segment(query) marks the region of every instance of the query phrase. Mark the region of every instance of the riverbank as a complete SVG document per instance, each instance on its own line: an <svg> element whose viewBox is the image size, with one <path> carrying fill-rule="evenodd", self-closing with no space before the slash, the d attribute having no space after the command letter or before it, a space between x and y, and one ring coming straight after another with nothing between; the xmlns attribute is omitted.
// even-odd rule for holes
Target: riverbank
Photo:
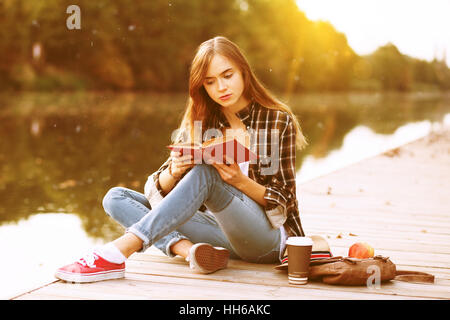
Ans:
<svg viewBox="0 0 450 320"><path fill-rule="evenodd" d="M192 273L181 258L169 259L153 248L144 253L135 254L128 260L126 279L79 285L74 285L57 281L19 295L15 299L247 299L450 299L450 188L450 126L435 128L428 136L301 184L298 191L303 227L308 235L319 234L327 239L334 255L347 255L347 250L352 243L362 241L367 242L375 248L375 254L389 256L399 269L429 272L435 276L435 284L423 284L394 281L382 284L379 288L332 286L313 281L301 287L288 285L286 273L272 270L274 265L257 265L235 260L230 261L229 268L210 275L200 275Z"/></svg>

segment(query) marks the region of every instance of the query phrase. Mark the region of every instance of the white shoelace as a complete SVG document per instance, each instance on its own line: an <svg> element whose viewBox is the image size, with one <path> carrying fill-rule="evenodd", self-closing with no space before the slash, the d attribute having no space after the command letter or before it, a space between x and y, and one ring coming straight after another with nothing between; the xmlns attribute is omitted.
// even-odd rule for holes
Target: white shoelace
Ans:
<svg viewBox="0 0 450 320"><path fill-rule="evenodd" d="M99 259L99 258L96 254L92 252L85 255L85 256L78 260L78 263L82 264L83 266L87 266L90 268L96 268L95 261Z"/></svg>

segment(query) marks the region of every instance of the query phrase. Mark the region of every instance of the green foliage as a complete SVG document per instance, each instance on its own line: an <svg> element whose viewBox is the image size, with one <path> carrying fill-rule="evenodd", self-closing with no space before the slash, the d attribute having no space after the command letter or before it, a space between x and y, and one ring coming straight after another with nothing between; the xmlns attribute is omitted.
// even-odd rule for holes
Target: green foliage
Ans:
<svg viewBox="0 0 450 320"><path fill-rule="evenodd" d="M380 48L370 55L359 58L348 44L346 37L327 22L309 20L297 7L294 0L230 0L218 1L196 0L137 0L99 1L79 0L75 2L70 0L50 1L2 0L0 4L0 83L1 89L43 90L111 89L120 90L187 91L189 67L197 46L202 42L217 35L223 35L235 42L243 49L258 77L269 87L288 96L296 92L315 90L409 90L419 88L435 88L444 90L450 88L450 70L443 61L428 62L408 57L400 53L396 47L390 44ZM75 3L81 8L81 30L69 30L66 26L66 7Z"/></svg>

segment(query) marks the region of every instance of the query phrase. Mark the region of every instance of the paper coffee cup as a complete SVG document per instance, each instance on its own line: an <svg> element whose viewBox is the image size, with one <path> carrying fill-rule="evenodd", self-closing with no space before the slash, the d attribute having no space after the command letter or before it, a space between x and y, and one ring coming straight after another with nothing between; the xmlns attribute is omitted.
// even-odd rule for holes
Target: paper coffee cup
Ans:
<svg viewBox="0 0 450 320"><path fill-rule="evenodd" d="M287 246L288 254L288 277L289 283L299 285L306 284L308 279L310 261L313 242L311 238L307 237L289 237L286 242Z"/></svg>

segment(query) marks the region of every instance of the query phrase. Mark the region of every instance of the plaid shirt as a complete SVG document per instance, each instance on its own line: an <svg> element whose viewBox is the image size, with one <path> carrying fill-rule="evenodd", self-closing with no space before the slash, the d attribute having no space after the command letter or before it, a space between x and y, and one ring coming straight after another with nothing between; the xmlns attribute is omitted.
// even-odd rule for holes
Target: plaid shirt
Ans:
<svg viewBox="0 0 450 320"><path fill-rule="evenodd" d="M279 110L274 110L263 107L256 103L254 103L239 111L236 115L246 127L251 136L250 143L251 149L259 155L259 159L249 163L248 177L267 188L263 197L268 201L264 211L274 229L283 226L288 236L305 236L300 219L296 194L295 169L296 147L296 134L292 120L287 112ZM168 167L171 160L169 159L148 179L152 179L158 193L156 197L160 199L165 195L159 183L159 174ZM221 113L221 117L214 121L215 128L223 129L231 127L225 116ZM147 198L152 197L150 190L145 191ZM199 210L203 211L207 208L203 205Z"/></svg>

